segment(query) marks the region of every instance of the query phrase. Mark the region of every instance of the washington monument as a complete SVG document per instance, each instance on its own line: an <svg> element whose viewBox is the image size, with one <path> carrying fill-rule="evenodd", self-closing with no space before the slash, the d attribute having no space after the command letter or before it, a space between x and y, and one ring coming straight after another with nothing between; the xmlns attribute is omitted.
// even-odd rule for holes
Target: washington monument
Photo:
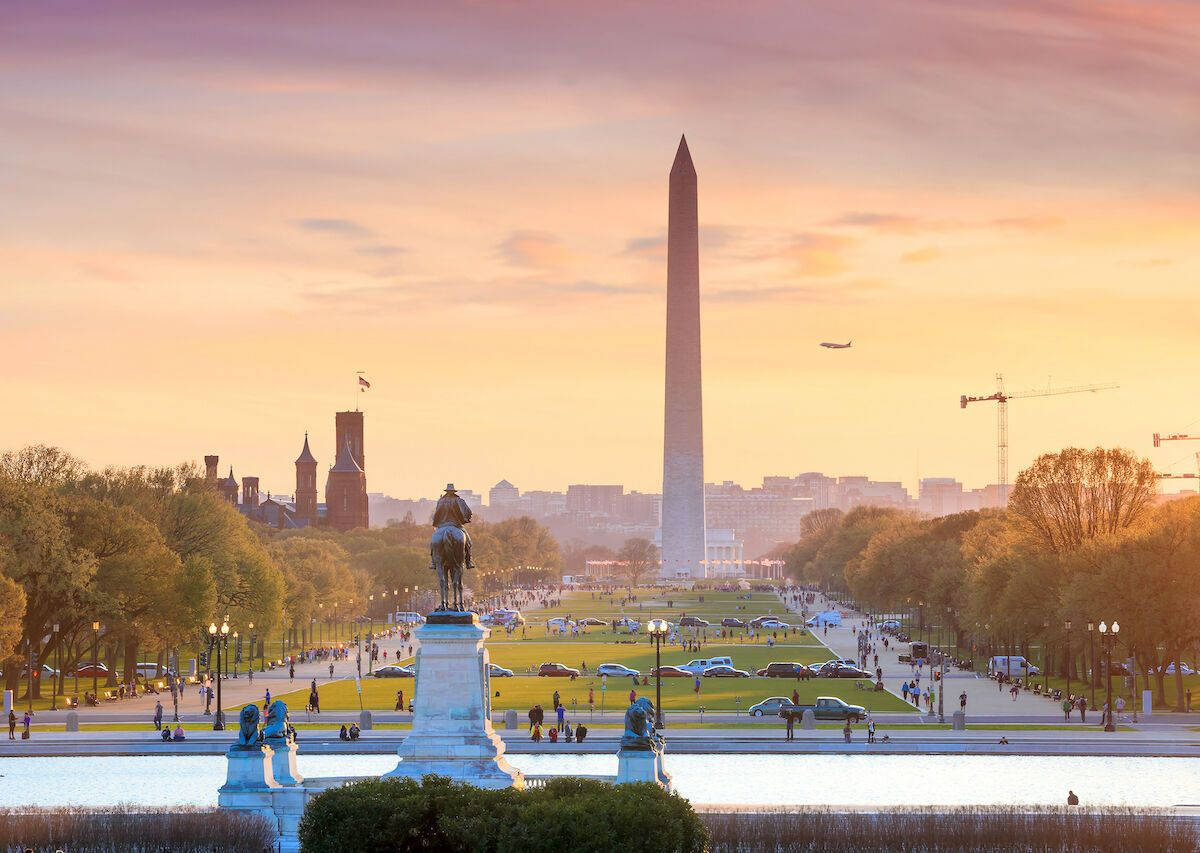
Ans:
<svg viewBox="0 0 1200 853"><path fill-rule="evenodd" d="M662 511L662 547L663 575L673 576L685 569L691 577L702 576L705 556L705 537L698 242L697 179L685 138L681 139L669 177L665 390L664 464Z"/></svg>

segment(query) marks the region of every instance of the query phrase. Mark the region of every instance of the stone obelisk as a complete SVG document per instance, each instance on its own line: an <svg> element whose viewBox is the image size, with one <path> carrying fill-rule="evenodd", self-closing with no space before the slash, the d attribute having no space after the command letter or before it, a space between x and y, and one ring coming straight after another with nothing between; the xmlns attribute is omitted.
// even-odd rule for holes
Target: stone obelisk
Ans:
<svg viewBox="0 0 1200 853"><path fill-rule="evenodd" d="M705 539L698 237L697 178L685 137L681 139L669 177L669 204L667 278L664 460L661 543L664 575L673 577L685 570L692 578L704 576Z"/></svg>

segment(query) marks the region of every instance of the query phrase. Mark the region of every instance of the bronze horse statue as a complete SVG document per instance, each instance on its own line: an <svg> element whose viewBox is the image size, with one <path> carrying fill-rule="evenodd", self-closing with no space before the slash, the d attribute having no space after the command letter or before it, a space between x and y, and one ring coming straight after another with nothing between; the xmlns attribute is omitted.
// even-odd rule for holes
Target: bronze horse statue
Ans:
<svg viewBox="0 0 1200 853"><path fill-rule="evenodd" d="M438 527L433 534L430 544L432 568L437 575L441 596L440 610L448 610L461 611L465 610L463 599L463 575L466 562L466 531L452 524L445 524Z"/></svg>

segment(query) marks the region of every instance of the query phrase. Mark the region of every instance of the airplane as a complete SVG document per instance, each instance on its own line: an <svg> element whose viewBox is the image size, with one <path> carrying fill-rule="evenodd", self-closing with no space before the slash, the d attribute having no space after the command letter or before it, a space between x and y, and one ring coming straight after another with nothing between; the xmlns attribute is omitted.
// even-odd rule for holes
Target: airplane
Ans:
<svg viewBox="0 0 1200 853"><path fill-rule="evenodd" d="M822 342L819 346L830 349L838 349L851 348L852 344L852 340L844 344L828 342Z"/></svg>

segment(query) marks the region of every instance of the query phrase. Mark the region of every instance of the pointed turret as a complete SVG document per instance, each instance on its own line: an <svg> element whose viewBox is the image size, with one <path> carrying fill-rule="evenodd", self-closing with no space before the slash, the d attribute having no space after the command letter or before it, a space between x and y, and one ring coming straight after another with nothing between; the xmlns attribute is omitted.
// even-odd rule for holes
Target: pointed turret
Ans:
<svg viewBox="0 0 1200 853"><path fill-rule="evenodd" d="M304 463L306 462L316 464L317 461L311 452L308 439L308 434L306 431L304 439L304 443L302 451L299 457L295 460L296 464Z"/></svg>

